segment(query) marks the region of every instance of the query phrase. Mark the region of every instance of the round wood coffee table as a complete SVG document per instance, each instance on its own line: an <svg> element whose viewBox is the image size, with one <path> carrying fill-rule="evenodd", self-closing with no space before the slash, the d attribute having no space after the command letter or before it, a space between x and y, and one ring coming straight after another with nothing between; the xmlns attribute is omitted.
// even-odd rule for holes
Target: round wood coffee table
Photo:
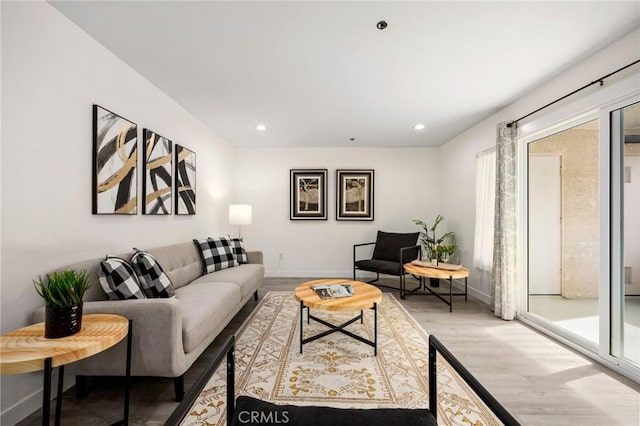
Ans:
<svg viewBox="0 0 640 426"><path fill-rule="evenodd" d="M295 300L300 302L300 354L303 350L303 345L336 332L340 332L371 346L374 348L374 355L377 355L377 305L382 301L382 292L376 287L362 282L343 279L323 279L306 282L297 286L294 291ZM358 320L363 324L363 313L364 309L372 309L374 313L374 340L370 341L343 328ZM343 285L351 285L354 291L353 295L346 297L322 299L311 286L330 284ZM355 312L360 311L359 315L340 325L334 325L309 313L311 308L329 311ZM329 330L303 339L304 308L307 308L307 325L311 319L328 327Z"/></svg>

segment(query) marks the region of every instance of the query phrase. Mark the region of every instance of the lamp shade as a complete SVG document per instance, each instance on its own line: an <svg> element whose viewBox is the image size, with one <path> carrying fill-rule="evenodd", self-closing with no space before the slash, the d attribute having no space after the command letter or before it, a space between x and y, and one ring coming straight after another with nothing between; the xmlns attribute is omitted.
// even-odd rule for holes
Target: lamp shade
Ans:
<svg viewBox="0 0 640 426"><path fill-rule="evenodd" d="M229 220L230 224L235 225L246 225L251 224L252 220L252 209L251 205L241 204L234 205L229 205Z"/></svg>

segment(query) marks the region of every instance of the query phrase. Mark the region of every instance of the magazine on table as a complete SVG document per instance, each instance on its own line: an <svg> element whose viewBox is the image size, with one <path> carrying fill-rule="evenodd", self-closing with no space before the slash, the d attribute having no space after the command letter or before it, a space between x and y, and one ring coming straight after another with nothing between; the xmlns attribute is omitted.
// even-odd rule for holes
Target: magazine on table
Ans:
<svg viewBox="0 0 640 426"><path fill-rule="evenodd" d="M348 297L354 294L353 287L349 284L324 284L322 285L315 285L311 287L318 295L321 299L326 299Z"/></svg>

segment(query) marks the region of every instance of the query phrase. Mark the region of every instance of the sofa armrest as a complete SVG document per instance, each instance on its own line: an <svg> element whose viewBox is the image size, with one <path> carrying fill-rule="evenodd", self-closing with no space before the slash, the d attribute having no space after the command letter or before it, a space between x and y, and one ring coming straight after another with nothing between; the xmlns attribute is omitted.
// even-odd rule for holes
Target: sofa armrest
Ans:
<svg viewBox="0 0 640 426"><path fill-rule="evenodd" d="M184 373L186 366L182 337L182 318L180 304L176 298L159 298L157 299L90 301L83 303L83 315L100 313L120 315L132 320L133 339L132 346L132 375L142 375L176 377ZM68 369L76 374L87 375L124 375L124 369L126 357L126 343L124 340L113 348L82 361L70 365ZM33 318L37 322L44 321L45 311L44 307L34 311Z"/></svg>
<svg viewBox="0 0 640 426"><path fill-rule="evenodd" d="M247 253L248 263L253 264L263 264L263 253L262 251L254 250L248 250Z"/></svg>

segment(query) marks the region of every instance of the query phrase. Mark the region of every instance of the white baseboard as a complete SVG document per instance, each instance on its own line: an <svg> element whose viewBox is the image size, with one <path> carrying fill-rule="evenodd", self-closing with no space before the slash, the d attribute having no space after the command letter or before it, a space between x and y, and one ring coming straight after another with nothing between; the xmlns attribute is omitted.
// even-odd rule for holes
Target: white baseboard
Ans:
<svg viewBox="0 0 640 426"><path fill-rule="evenodd" d="M334 278L353 279L353 271L290 271L292 270L284 271L276 271L278 270L271 271L267 270L264 274L268 277L279 278L320 278L318 277ZM357 278L372 278L377 275L374 273L369 273L365 271L358 271Z"/></svg>
<svg viewBox="0 0 640 426"><path fill-rule="evenodd" d="M272 278L316 278L321 277L334 278L353 279L353 271L266 271L266 276ZM491 296L469 285L468 288L468 294L478 300L488 305L491 305ZM358 271L357 276L358 279L362 278L365 279L374 278L377 274L364 271ZM464 284L459 281L454 281L454 287L459 291L464 291ZM384 276L388 278L395 278L391 276Z"/></svg>
<svg viewBox="0 0 640 426"><path fill-rule="evenodd" d="M469 287L468 290L469 295L471 295L476 299L488 305L491 305L491 296L472 287Z"/></svg>
<svg viewBox="0 0 640 426"><path fill-rule="evenodd" d="M15 425L33 413L42 409L43 390L39 390L29 395L0 413L0 425ZM63 392L74 386L75 382L75 377L65 375L64 382ZM52 401L55 399L57 386L57 374L55 370L52 375L51 391L52 393ZM52 402L51 406L51 410L55 410L55 406Z"/></svg>

